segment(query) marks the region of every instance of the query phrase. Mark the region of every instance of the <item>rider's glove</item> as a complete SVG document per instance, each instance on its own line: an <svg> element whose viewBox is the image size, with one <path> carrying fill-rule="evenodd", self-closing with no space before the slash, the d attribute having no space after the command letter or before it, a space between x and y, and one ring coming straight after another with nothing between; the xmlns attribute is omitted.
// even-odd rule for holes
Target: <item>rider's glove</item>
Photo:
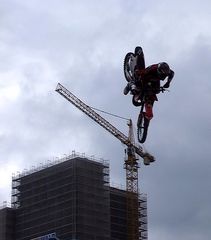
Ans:
<svg viewBox="0 0 211 240"><path fill-rule="evenodd" d="M170 82L166 82L163 86L163 88L169 88L170 84Z"/></svg>

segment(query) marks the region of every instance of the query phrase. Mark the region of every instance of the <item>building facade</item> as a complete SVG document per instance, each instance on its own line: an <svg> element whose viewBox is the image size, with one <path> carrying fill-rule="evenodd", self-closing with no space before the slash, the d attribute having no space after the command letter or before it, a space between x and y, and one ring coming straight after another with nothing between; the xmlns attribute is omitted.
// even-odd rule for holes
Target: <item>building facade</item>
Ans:
<svg viewBox="0 0 211 240"><path fill-rule="evenodd" d="M14 209L12 209L8 207L3 207L5 208L0 209L0 240L14 240L15 238L15 213Z"/></svg>
<svg viewBox="0 0 211 240"><path fill-rule="evenodd" d="M3 240L52 240L56 239L63 240L127 240L127 222L126 191L109 187L109 166L107 161L102 160L98 161L84 157L78 156L74 154L58 161L53 164L50 163L45 166L14 176L12 182L12 209L6 209L9 219L4 213L0 211L0 218L4 219L4 223L0 224L0 234L7 232L7 237L4 233L5 238L0 238ZM139 239L148 239L146 237ZM9 237L8 232L11 233Z"/></svg>

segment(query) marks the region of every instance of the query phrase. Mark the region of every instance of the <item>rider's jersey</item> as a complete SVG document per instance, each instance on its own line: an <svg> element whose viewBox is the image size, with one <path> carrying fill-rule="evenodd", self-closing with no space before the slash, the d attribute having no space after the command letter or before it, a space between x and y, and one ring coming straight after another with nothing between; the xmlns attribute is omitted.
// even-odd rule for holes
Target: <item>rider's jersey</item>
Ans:
<svg viewBox="0 0 211 240"><path fill-rule="evenodd" d="M140 75L142 80L145 81L156 81L163 80L167 77L168 77L167 81L171 81L174 75L174 73L171 69L169 75L162 74L164 75L159 74L157 68L158 70L158 64L154 64L149 66L146 69L140 70Z"/></svg>
<svg viewBox="0 0 211 240"><path fill-rule="evenodd" d="M174 75L174 73L170 68L170 70L169 74L159 74L158 69L158 64L153 64L144 69L138 70L137 74L140 76L140 82L137 82L138 87L140 85L146 89L150 89L155 93L153 94L158 94L160 91L160 81L166 79L167 77L167 82L170 83Z"/></svg>

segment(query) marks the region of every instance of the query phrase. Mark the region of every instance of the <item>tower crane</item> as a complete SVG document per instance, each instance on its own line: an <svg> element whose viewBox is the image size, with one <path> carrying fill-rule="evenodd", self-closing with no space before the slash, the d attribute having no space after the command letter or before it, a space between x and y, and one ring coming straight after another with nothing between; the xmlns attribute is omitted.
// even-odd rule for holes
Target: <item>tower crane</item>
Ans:
<svg viewBox="0 0 211 240"><path fill-rule="evenodd" d="M155 158L147 152L144 152L143 148L139 145L136 145L135 143L133 131L132 120L128 120L129 132L128 137L125 135L105 119L100 115L94 111L91 107L87 105L62 85L62 84L58 83L56 89L57 92L76 107L83 112L88 116L118 139L125 145L127 146L126 152L127 156L125 160L124 166L126 170L126 181L127 203L127 220L128 240L137 240L142 239L139 234L140 230L138 204L138 159L137 155L142 158L145 165L149 165L150 163L155 161Z"/></svg>

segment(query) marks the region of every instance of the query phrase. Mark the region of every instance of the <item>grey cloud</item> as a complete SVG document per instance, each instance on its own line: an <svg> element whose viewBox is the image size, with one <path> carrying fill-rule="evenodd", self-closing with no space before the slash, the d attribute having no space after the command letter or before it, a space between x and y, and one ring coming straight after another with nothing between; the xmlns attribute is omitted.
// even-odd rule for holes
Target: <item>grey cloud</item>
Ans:
<svg viewBox="0 0 211 240"><path fill-rule="evenodd" d="M147 65L163 60L168 61L176 73L169 92L158 96L159 100L154 106L154 118L151 123L145 148L158 159L149 167L144 167L141 161L139 188L148 194L149 232L152 240L159 236L163 239L193 239L197 237L203 240L210 239L211 235L208 224L210 220L210 136L210 79L209 69L210 57L210 34L199 27L203 22L199 22L193 32L182 25L189 16L188 22L197 23L196 8L197 2L190 6L190 1L184 5L181 16L180 2L174 2L171 8L164 0L155 4L150 1L127 3L108 1L102 4L95 1L88 5L81 1L63 1L63 4L54 2L49 9L50 0L37 7L40 2L22 1L9 1L4 3L4 14L2 15L0 40L2 44L0 73L3 79L5 72L14 76L7 85L18 84L20 92L14 101L5 102L4 108L0 106L0 139L1 167L5 167L5 158L8 164L14 164L15 158L19 169L24 169L55 156L69 153L73 149L110 160L111 180L125 185L124 158L124 147L121 143L55 92L56 83L60 82L87 104L124 117L131 117L135 125L139 109L132 106L130 96L124 96L122 92L126 82L123 75L123 58L127 51L133 51L136 44L143 44ZM125 121L102 115L126 134L128 130ZM10 189L1 189L0 202L4 200ZM164 9L172 19L168 20L162 13ZM208 23L211 19L204 8ZM1 90L5 83L0 81ZM204 2L207 8L209 2Z"/></svg>

